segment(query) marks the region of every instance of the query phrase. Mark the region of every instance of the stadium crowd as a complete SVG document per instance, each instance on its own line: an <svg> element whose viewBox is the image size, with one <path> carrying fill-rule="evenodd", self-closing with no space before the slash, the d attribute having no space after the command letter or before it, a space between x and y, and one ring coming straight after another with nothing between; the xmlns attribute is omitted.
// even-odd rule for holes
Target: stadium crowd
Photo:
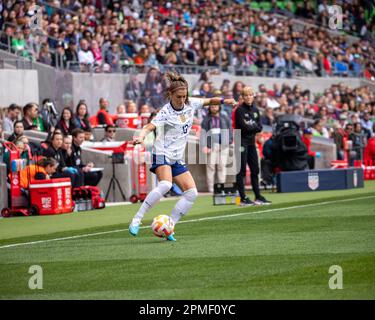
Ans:
<svg viewBox="0 0 375 320"><path fill-rule="evenodd" d="M328 32L327 23L330 5L325 0L315 7L312 0L295 4L291 2L283 2L284 7L276 6L280 2L273 1L268 11L250 9L246 1L181 1L177 2L159 1L129 1L77 1L67 0L42 2L44 10L42 26L38 33L30 29L30 9L39 1L0 1L0 13L1 47L6 48L10 45L12 51L50 65L79 71L114 72L127 69L132 65L138 66L138 71L143 71L142 66L157 66L162 69L165 65L203 66L217 68L225 71L234 66L237 74L289 77L295 74L309 74L319 76L337 75L342 76L364 76L371 79L375 75L374 24L373 8L370 1L332 2L343 7L343 31L355 32L359 40L352 42L344 35L334 37ZM321 24L321 29L307 24L302 30L294 30L292 17Z"/></svg>
<svg viewBox="0 0 375 320"><path fill-rule="evenodd" d="M364 148L368 139L375 136L375 96L368 86L353 88L343 83L334 84L319 94L312 94L309 89L303 88L299 85L291 86L286 82L281 85L277 83L268 88L262 83L256 90L255 103L261 113L261 123L265 126L274 126L278 116L285 114L298 115L303 119L301 130L310 129L312 135L325 138L332 138L337 146L337 159L343 159L346 147L343 143L343 136L352 141L351 149L357 151ZM48 149L57 129L63 143L64 137L73 136L73 147L75 134L80 133L80 141L93 139L92 128L96 126L106 127L105 141L113 141L116 126L122 126L119 115L128 114L136 114L149 116L151 112L156 112L165 101L162 95L163 79L161 72L155 68L142 84L134 75L124 89L125 102L116 107L116 114L109 114L109 100L100 98L96 114L89 115L88 110L92 110L83 100L78 103L74 111L69 107L64 107L59 115L54 119L45 119L51 116L50 110L51 102L47 99L39 106L35 103L29 103L22 108L14 103L7 108L7 114L0 123L3 131L10 133L8 140L15 142L19 140L24 140L24 130L36 130L48 133L48 141L44 146ZM245 85L241 80L231 83L228 79L224 79L220 87L215 88L209 72L204 72L196 83L191 85L190 96L209 98L213 97L232 98L239 100L239 94ZM211 112L204 110L195 114L194 129L199 133L200 127L205 125ZM225 105L220 109L220 116L228 119L232 119L233 108ZM361 153L357 152L351 156L356 159L360 159ZM361 135L360 139L353 134ZM35 147L31 147L32 153Z"/></svg>

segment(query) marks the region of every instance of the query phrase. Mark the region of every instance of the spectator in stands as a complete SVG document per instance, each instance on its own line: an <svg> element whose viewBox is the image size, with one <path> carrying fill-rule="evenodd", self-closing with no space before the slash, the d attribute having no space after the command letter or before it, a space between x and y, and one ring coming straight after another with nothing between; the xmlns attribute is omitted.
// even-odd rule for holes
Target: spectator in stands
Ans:
<svg viewBox="0 0 375 320"><path fill-rule="evenodd" d="M63 142L61 148L62 153L66 166L70 167L74 167L75 166L74 162L72 146L72 136L70 135L68 135L63 137Z"/></svg>
<svg viewBox="0 0 375 320"><path fill-rule="evenodd" d="M46 132L46 125L41 117L38 112L39 110L38 104L34 103L29 103L24 106L23 111L24 116L22 120L24 126L24 130L33 130L35 125L37 130L42 132Z"/></svg>
<svg viewBox="0 0 375 320"><path fill-rule="evenodd" d="M13 129L13 133L9 136L7 140L11 142L13 142L20 137L24 135L24 126L22 121L20 120L18 120L14 122Z"/></svg>
<svg viewBox="0 0 375 320"><path fill-rule="evenodd" d="M7 114L7 115L3 120L3 131L8 132L13 132L14 126L15 120L16 122L19 118L21 112L21 108L17 105L13 103L8 107Z"/></svg>
<svg viewBox="0 0 375 320"><path fill-rule="evenodd" d="M94 172L90 170L94 167L94 163L90 162L88 164L84 164L81 157L82 155L82 151L81 146L85 139L85 135L83 130L77 128L77 129L73 130L72 137L73 135L73 145L72 145L75 168L83 172L84 178L84 185L88 185L95 186L99 183L102 177L102 171L96 171Z"/></svg>
<svg viewBox="0 0 375 320"><path fill-rule="evenodd" d="M275 116L274 118L273 108L269 107L267 107L264 113L264 115L262 115L260 120L262 125L272 126L275 122Z"/></svg>
<svg viewBox="0 0 375 320"><path fill-rule="evenodd" d="M72 71L80 71L79 64L79 60L78 56L76 40L75 39L71 39L69 42L69 46L68 48L65 52L67 64Z"/></svg>
<svg viewBox="0 0 375 320"><path fill-rule="evenodd" d="M143 85L136 75L130 75L130 77L129 81L125 87L125 99L130 100L132 100L138 103L138 99L140 98L143 92Z"/></svg>
<svg viewBox="0 0 375 320"><path fill-rule="evenodd" d="M119 45L115 42L114 41L107 52L106 51L105 58L105 63L110 67L110 71L115 72L121 71L120 70L120 58L121 54L119 50Z"/></svg>
<svg viewBox="0 0 375 320"><path fill-rule="evenodd" d="M15 32L14 36L11 40L12 51L16 54L24 57L28 57L29 56L29 52L26 49L26 43L23 36L21 29L17 29Z"/></svg>
<svg viewBox="0 0 375 320"><path fill-rule="evenodd" d="M126 108L124 104L119 104L116 108L116 113L119 114L125 114L126 112Z"/></svg>
<svg viewBox="0 0 375 320"><path fill-rule="evenodd" d="M92 129L90 124L89 117L88 108L86 104L82 99L77 105L74 120L74 124L76 128L79 128L87 132L92 132Z"/></svg>
<svg viewBox="0 0 375 320"><path fill-rule="evenodd" d="M285 60L283 52L280 50L279 50L277 55L274 60L274 69L276 77L280 77L284 78L286 74L285 75L286 65L286 60Z"/></svg>
<svg viewBox="0 0 375 320"><path fill-rule="evenodd" d="M65 53L65 47L63 42L61 41L59 41L56 45L56 49L54 54L52 56L52 66L62 69L65 69L67 66L67 57Z"/></svg>
<svg viewBox="0 0 375 320"><path fill-rule="evenodd" d="M51 178L60 178L65 177L63 178L70 177L71 181L73 187L78 187L81 185L79 179L80 181L78 170L73 167L68 167L65 162L63 153L62 149L63 139L63 134L55 132L52 137L50 143L48 147L42 151L42 155L46 157L51 157L55 159L59 164L57 171Z"/></svg>
<svg viewBox="0 0 375 320"><path fill-rule="evenodd" d="M38 36L34 35L31 31L31 29L29 25L24 25L22 28L23 32L23 36L26 44L26 50L28 51L30 55L29 57L36 57L39 49Z"/></svg>
<svg viewBox="0 0 375 320"><path fill-rule="evenodd" d="M126 113L137 113L137 106L134 101L131 101L131 100L127 102L126 107Z"/></svg>
<svg viewBox="0 0 375 320"><path fill-rule="evenodd" d="M94 65L99 68L102 67L103 63L102 51L98 43L98 41L94 40L92 40L91 43L91 51L93 55L94 59Z"/></svg>
<svg viewBox="0 0 375 320"><path fill-rule="evenodd" d="M242 90L244 87L244 83L241 81L236 81L233 86L232 90L233 98L233 100L234 98L237 102L241 94Z"/></svg>
<svg viewBox="0 0 375 320"><path fill-rule="evenodd" d="M146 114L150 113L150 107L146 104L144 104L140 106L139 111L139 115Z"/></svg>
<svg viewBox="0 0 375 320"><path fill-rule="evenodd" d="M373 136L374 135L373 126L374 128L374 123L370 118L370 114L367 110L365 111L364 111L360 122L362 127L366 130L367 134L367 138L369 138Z"/></svg>
<svg viewBox="0 0 375 320"><path fill-rule="evenodd" d="M230 119L225 115L220 113L221 106L217 105L211 105L208 110L208 114L203 119L201 126L204 131L200 135L202 151L207 155L207 163L206 168L208 192L213 193L214 191L215 173L217 173L218 179L218 183L226 183L226 165L229 153L229 146L232 142L233 138L232 136L231 123Z"/></svg>
<svg viewBox="0 0 375 320"><path fill-rule="evenodd" d="M52 65L52 55L51 55L48 43L42 43L40 48L39 55L37 61L44 64L51 65Z"/></svg>
<svg viewBox="0 0 375 320"><path fill-rule="evenodd" d="M344 153L345 151L348 159L349 166L353 166L354 165L354 161L357 157L357 152L353 150L353 142L351 139L353 132L353 124L351 123L347 123L345 127L345 138L346 142L344 145Z"/></svg>
<svg viewBox="0 0 375 320"><path fill-rule="evenodd" d="M107 125L105 128L104 138L100 141L103 142L113 142L115 141L116 129L114 125Z"/></svg>
<svg viewBox="0 0 375 320"><path fill-rule="evenodd" d="M333 129L332 138L336 146L336 156L338 160L344 160L345 153L344 142L344 138L346 135L345 131L340 123L335 123L333 127Z"/></svg>
<svg viewBox="0 0 375 320"><path fill-rule="evenodd" d="M98 123L101 125L113 125L113 120L108 111L109 103L109 101L108 100L104 98L100 98L99 101L99 112L98 110L97 115Z"/></svg>
<svg viewBox="0 0 375 320"><path fill-rule="evenodd" d="M317 119L316 121L315 119L312 130L313 136L328 138L329 138L329 133L327 129L324 126L322 122L322 119Z"/></svg>
<svg viewBox="0 0 375 320"><path fill-rule="evenodd" d="M73 117L73 112L69 107L65 107L62 111L61 116L58 123L57 124L57 128L61 130L63 135L65 136L67 135L71 135L72 131L76 128Z"/></svg>
<svg viewBox="0 0 375 320"><path fill-rule="evenodd" d="M80 64L81 70L82 71L89 71L91 66L93 66L93 65L95 61L93 53L89 48L89 45L87 40L85 39L81 39L80 42L80 49L78 52L78 59Z"/></svg>
<svg viewBox="0 0 375 320"><path fill-rule="evenodd" d="M349 138L352 142L352 151L355 152L354 160L363 160L363 154L367 141L367 132L362 128L361 123L358 122L353 124L353 132L349 134Z"/></svg>
<svg viewBox="0 0 375 320"><path fill-rule="evenodd" d="M146 103L151 105L154 109L155 108L159 107L162 103L163 98L162 91L162 82L161 75L160 71L156 68L155 67L151 67L147 73L144 85L144 93L146 96L145 92L147 91L150 97L150 104L145 101L141 103Z"/></svg>
<svg viewBox="0 0 375 320"><path fill-rule="evenodd" d="M348 66L343 60L343 58L341 54L337 55L337 59L334 65L334 75L343 76L347 76L348 74Z"/></svg>

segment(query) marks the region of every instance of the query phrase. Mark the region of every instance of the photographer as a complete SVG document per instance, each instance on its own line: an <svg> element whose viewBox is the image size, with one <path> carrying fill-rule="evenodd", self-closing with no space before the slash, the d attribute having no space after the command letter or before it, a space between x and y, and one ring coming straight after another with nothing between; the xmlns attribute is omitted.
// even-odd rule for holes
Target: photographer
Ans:
<svg viewBox="0 0 375 320"><path fill-rule="evenodd" d="M240 155L241 166L240 171L237 175L236 180L241 199L240 204L242 206L270 204L271 202L267 200L260 194L259 185L259 169L258 156L255 141L255 136L257 133L262 131L262 126L260 122L260 116L259 111L254 104L254 90L250 87L245 87L242 89L241 96L244 102L235 110L235 128L241 130L241 143L240 150L237 150L236 155ZM244 179L246 175L246 165L249 165L251 174L251 182L253 191L255 195L255 202L252 202L245 194Z"/></svg>

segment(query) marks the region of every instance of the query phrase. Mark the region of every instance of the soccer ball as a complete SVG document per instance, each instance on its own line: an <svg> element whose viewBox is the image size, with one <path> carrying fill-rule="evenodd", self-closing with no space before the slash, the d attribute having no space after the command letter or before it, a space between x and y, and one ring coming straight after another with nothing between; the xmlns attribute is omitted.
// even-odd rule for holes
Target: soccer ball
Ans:
<svg viewBox="0 0 375 320"><path fill-rule="evenodd" d="M166 237L174 233L174 223L172 219L169 216L165 215L159 215L153 219L151 226L153 233L158 237Z"/></svg>

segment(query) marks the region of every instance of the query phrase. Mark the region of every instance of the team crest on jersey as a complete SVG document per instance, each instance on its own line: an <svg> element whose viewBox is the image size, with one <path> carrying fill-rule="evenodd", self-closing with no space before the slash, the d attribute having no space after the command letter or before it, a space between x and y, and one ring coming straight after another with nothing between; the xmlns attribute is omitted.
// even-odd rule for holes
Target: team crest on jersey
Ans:
<svg viewBox="0 0 375 320"><path fill-rule="evenodd" d="M179 115L181 122L184 122L182 123L186 122L186 118L185 114L180 114L182 115Z"/></svg>
<svg viewBox="0 0 375 320"><path fill-rule="evenodd" d="M319 186L319 177L318 173L309 173L308 176L308 187L312 190L316 190Z"/></svg>

